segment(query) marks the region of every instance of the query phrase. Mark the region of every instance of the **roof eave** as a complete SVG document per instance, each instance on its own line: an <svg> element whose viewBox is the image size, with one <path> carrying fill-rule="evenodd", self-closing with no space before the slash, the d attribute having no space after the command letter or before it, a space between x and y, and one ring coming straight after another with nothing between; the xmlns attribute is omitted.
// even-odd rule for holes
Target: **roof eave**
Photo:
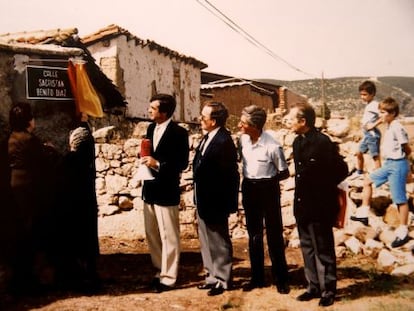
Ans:
<svg viewBox="0 0 414 311"><path fill-rule="evenodd" d="M0 50L4 50L17 53L30 53L42 55L65 56L81 56L85 53L82 49L76 48L71 48L54 45L37 45L22 43L17 43L9 44L0 42Z"/></svg>

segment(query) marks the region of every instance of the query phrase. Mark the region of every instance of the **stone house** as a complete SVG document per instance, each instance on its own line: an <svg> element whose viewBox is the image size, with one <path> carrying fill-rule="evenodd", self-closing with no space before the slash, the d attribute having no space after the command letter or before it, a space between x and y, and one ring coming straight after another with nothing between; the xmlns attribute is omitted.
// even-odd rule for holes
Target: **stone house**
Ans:
<svg viewBox="0 0 414 311"><path fill-rule="evenodd" d="M200 93L201 69L206 68L207 65L192 57L188 57L161 45L153 41L140 39L127 30L115 25L110 25L93 34L83 37L82 41L91 53L102 70L118 87L128 102L126 116L132 118L147 118L148 103L152 95L161 92L175 95L177 102L177 108L174 115L175 120L183 122L195 122L200 112Z"/></svg>
<svg viewBox="0 0 414 311"><path fill-rule="evenodd" d="M67 143L68 131L72 128L75 115L75 105L65 70L68 58L73 57L82 57L83 51L79 48L64 48L50 45L42 46L21 43L9 44L0 43L0 119L2 140L6 138L8 125L8 114L12 104L19 101L30 102L36 117L36 132L43 141L50 141L63 152ZM38 76L38 72L42 77L40 83L30 79L31 75ZM57 81L60 86L51 86ZM50 74L56 77L45 77Z"/></svg>
<svg viewBox="0 0 414 311"><path fill-rule="evenodd" d="M68 133L75 125L76 117L74 96L71 91L67 70L69 59L74 58L86 62L86 70L94 87L99 95L104 111L108 114L112 113L116 108L123 108L126 104L123 98L112 83L100 70L95 64L89 53L79 41L76 28L69 29L59 29L17 33L0 35L0 124L3 130L8 128L8 113L12 103L22 101L31 103L36 119L36 133L43 141L49 141L55 145L58 151L65 152L67 148ZM4 139L8 131L2 130L0 139Z"/></svg>

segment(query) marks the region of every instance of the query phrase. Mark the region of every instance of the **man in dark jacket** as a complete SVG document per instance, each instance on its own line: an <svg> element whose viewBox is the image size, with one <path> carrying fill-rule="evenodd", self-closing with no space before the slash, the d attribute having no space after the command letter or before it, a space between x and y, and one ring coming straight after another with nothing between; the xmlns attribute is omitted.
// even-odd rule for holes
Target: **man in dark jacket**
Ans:
<svg viewBox="0 0 414 311"><path fill-rule="evenodd" d="M228 115L227 108L221 103L213 102L207 102L201 111L201 127L206 134L196 151L193 164L195 200L198 214L198 227L202 258L204 266L207 272L205 282L197 287L208 291L208 296L220 295L231 286L232 264L232 243L229 235L228 218L230 213L237 211L238 205L239 175L237 161L237 152L230 133L224 128Z"/></svg>
<svg viewBox="0 0 414 311"><path fill-rule="evenodd" d="M296 298L300 301L306 301L320 297L319 305L328 306L334 303L336 291L336 260L332 227L335 221L338 210L337 191L337 186L332 172L333 154L334 145L327 136L318 131L315 127L315 110L308 104L298 104L290 111L290 119L292 130L298 135L293 142L293 153L296 173L295 180L294 212L297 224L304 262L305 275L308 282L307 290Z"/></svg>
<svg viewBox="0 0 414 311"><path fill-rule="evenodd" d="M145 165L150 169L154 179L144 181L142 195L144 202L144 216L146 236L153 264L157 271L151 283L152 290L159 293L173 288L177 279L180 249L179 213L180 191L180 179L181 173L188 165L189 150L188 135L185 129L171 120L176 106L175 98L166 94L159 94L152 97L150 101L150 106L148 110L150 118L155 122L148 127L147 137L152 143L151 155L142 157L140 165Z"/></svg>

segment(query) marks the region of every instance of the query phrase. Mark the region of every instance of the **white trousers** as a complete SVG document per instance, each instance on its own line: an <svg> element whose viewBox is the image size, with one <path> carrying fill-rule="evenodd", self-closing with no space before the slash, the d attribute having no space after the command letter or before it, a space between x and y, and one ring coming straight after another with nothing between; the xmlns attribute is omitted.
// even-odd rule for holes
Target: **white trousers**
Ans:
<svg viewBox="0 0 414 311"><path fill-rule="evenodd" d="M160 279L160 282L169 286L174 286L177 279L180 251L179 211L178 206L162 206L154 204L148 204L144 202L144 218L146 237L153 265L157 271L155 277Z"/></svg>

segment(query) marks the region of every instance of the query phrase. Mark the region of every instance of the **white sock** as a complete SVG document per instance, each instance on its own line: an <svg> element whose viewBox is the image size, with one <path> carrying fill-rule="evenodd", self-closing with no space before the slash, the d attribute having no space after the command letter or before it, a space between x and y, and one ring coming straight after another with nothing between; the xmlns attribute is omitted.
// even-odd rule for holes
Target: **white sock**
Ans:
<svg viewBox="0 0 414 311"><path fill-rule="evenodd" d="M400 225L395 231L395 236L401 239L404 239L408 234L408 226L406 225Z"/></svg>
<svg viewBox="0 0 414 311"><path fill-rule="evenodd" d="M364 218L368 217L368 213L370 208L370 206L362 205L356 209L355 216L359 218Z"/></svg>

